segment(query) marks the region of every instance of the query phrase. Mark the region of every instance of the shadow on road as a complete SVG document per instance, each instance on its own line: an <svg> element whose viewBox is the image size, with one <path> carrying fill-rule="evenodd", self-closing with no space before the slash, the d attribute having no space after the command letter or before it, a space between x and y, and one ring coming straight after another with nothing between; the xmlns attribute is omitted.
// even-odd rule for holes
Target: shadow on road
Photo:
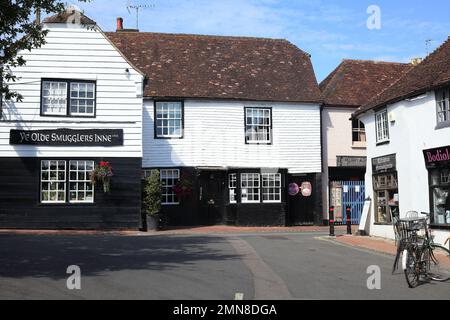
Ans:
<svg viewBox="0 0 450 320"><path fill-rule="evenodd" d="M67 278L66 270L69 265L79 265L84 276L95 275L110 271L131 270L163 270L181 268L185 268L198 263L197 261L239 259L239 255L235 254L233 250L223 250L230 245L222 238L209 236L175 237L177 236L133 237L96 236L43 236L23 235L19 236L7 235L0 235L0 277L20 278L31 277L48 277L54 279Z"/></svg>

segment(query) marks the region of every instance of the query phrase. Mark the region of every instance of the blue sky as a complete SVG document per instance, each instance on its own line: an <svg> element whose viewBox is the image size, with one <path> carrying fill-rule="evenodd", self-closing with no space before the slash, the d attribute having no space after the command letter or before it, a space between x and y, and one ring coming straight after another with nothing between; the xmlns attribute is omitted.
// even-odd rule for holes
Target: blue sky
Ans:
<svg viewBox="0 0 450 320"><path fill-rule="evenodd" d="M151 6L141 11L139 27L141 31L203 34L266 37L287 39L311 55L318 82L323 79L345 58L408 62L415 57L424 57L427 52L426 39L432 39L430 50L433 50L447 39L450 34L450 2L446 0L413 1L399 0L358 0L188 0L92 0L91 4L76 3L87 15L95 20L104 31L115 31L117 16L124 17L125 28L134 28L136 23L135 14L128 13L126 4L147 4ZM366 9L371 5L378 5L381 10L381 30L368 30L366 22L369 17Z"/></svg>

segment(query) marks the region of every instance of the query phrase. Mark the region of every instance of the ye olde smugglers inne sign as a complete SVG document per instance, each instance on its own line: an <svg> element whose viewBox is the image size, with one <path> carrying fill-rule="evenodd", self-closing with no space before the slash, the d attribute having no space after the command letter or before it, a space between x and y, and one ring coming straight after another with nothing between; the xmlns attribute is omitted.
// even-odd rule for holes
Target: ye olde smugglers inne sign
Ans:
<svg viewBox="0 0 450 320"><path fill-rule="evenodd" d="M66 129L57 129L55 130L36 130L32 131L28 130L10 130L10 145L32 145L55 146L123 146L123 129L84 129L80 130Z"/></svg>

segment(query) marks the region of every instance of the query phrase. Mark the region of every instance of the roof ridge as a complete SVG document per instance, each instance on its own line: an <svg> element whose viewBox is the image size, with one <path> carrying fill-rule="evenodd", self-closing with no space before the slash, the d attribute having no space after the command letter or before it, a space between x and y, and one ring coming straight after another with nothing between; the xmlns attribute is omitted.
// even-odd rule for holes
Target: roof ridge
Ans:
<svg viewBox="0 0 450 320"><path fill-rule="evenodd" d="M369 102L357 109L357 111L353 114L356 116L362 113L380 105L381 103L379 103L374 106L370 106L373 102L385 92L389 89L396 85L410 74L414 70L425 64L434 56L448 44L450 44L450 35L445 42L438 47L432 52L428 55L425 58L422 62L416 65L412 65L412 67L403 74L400 78L395 81L390 85L373 97L371 98ZM387 104L394 99L389 99L382 104ZM442 70L441 73L445 71ZM414 92L410 92L410 94ZM366 107L369 106L369 108Z"/></svg>
<svg viewBox="0 0 450 320"><path fill-rule="evenodd" d="M244 36L222 35L211 35L205 34L183 33L174 33L143 31L138 32L134 31L128 31L124 30L124 31L117 32L111 31L113 32L105 32L108 34L141 34L160 35L164 35L182 37L196 37L219 38L229 38L233 39L252 40L262 40L278 42L282 41L283 42L287 42L293 44L289 40L282 38L259 37L253 36Z"/></svg>
<svg viewBox="0 0 450 320"><path fill-rule="evenodd" d="M343 59L342 62L365 62L377 64L388 64L407 65L412 63L402 62L395 62L379 60L363 59Z"/></svg>

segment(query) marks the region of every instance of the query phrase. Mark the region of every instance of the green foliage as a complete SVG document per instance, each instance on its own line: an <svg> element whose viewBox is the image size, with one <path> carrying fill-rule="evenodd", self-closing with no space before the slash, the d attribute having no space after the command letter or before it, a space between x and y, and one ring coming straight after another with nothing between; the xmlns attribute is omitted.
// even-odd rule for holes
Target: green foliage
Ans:
<svg viewBox="0 0 450 320"><path fill-rule="evenodd" d="M152 170L149 176L145 180L144 185L142 206L143 212L149 215L159 214L161 208L162 186L160 179L160 174L159 170Z"/></svg>
<svg viewBox="0 0 450 320"><path fill-rule="evenodd" d="M19 93L10 91L6 82L15 82L19 79L11 73L11 68L20 66L24 66L26 62L23 56L19 55L20 51L38 48L45 44L45 38L47 31L42 29L42 25L36 23L32 19L37 9L44 15L62 13L65 9L65 2L58 0L0 0L0 94L4 94L7 100L14 99L19 101L23 98ZM91 0L77 0L81 2L88 2Z"/></svg>

